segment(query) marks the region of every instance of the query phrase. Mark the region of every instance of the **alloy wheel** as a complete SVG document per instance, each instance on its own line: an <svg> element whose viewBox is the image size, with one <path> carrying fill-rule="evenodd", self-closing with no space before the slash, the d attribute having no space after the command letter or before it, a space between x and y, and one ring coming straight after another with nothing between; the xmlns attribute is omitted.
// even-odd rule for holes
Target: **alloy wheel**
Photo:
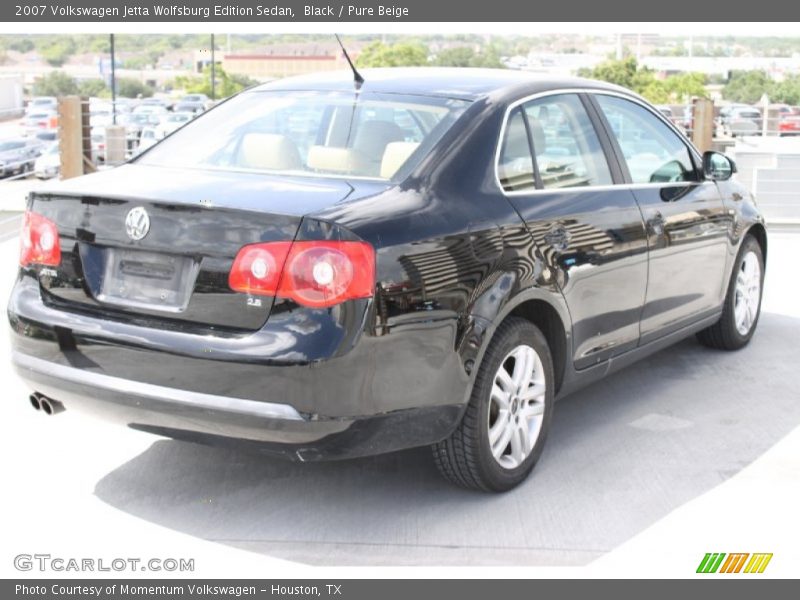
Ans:
<svg viewBox="0 0 800 600"><path fill-rule="evenodd" d="M744 255L736 279L734 305L734 317L737 330L741 336L746 336L752 328L758 314L761 291L761 269L758 258L754 252L750 251Z"/></svg>
<svg viewBox="0 0 800 600"><path fill-rule="evenodd" d="M494 377L489 403L488 436L492 454L497 462L505 469L513 469L519 467L530 454L541 432L545 408L546 379L541 358L533 348L527 345L519 345L506 355Z"/></svg>

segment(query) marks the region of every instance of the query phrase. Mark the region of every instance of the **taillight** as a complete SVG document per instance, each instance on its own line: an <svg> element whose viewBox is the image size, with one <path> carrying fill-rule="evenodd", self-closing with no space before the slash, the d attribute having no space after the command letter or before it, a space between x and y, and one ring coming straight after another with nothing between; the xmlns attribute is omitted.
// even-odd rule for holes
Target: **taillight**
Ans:
<svg viewBox="0 0 800 600"><path fill-rule="evenodd" d="M235 291L258 295L276 295L283 266L292 244L291 242L274 242L270 243L254 244L242 247L235 258L229 277L229 286Z"/></svg>
<svg viewBox="0 0 800 600"><path fill-rule="evenodd" d="M51 221L38 213L26 211L24 215L22 229L20 236L20 265L24 267L34 264L50 266L59 266L61 259L61 254L59 236L57 226Z"/></svg>
<svg viewBox="0 0 800 600"><path fill-rule="evenodd" d="M272 295L290 299L302 305L317 308L329 307L351 299L372 297L375 284L375 260L374 249L368 243L352 241L298 241L293 243L287 242L274 242L249 245L242 248L235 259L229 278L229 285L233 290L258 295Z"/></svg>

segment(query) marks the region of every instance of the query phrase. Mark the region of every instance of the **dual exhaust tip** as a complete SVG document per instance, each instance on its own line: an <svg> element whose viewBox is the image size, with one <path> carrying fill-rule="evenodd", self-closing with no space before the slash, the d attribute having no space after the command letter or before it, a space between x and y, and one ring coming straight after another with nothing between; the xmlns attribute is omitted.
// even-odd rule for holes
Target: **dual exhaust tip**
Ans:
<svg viewBox="0 0 800 600"><path fill-rule="evenodd" d="M62 403L38 393L34 393L29 396L29 400L33 408L38 411L40 410L50 416L63 412L65 408Z"/></svg>

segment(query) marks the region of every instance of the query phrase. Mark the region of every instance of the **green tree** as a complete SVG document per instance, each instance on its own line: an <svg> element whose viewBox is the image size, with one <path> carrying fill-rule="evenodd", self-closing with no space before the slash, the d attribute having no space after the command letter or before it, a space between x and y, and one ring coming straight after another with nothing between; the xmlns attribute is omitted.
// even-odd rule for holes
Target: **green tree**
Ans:
<svg viewBox="0 0 800 600"><path fill-rule="evenodd" d="M76 45L72 37L61 37L46 45L41 49L40 54L45 61L52 66L57 67L63 66L71 56L75 53Z"/></svg>
<svg viewBox="0 0 800 600"><path fill-rule="evenodd" d="M215 98L224 98L240 92L242 90L258 83L258 82L244 75L234 74L228 74L221 66L216 66L215 70L216 86L214 92ZM202 76L178 76L173 82L172 87L176 89L182 89L188 93L200 93L205 94L210 97L212 96L211 73L211 69L209 65L203 71Z"/></svg>
<svg viewBox="0 0 800 600"><path fill-rule="evenodd" d="M12 40L8 43L8 49L23 53L26 53L34 50L35 46L33 42L29 37L25 37Z"/></svg>
<svg viewBox="0 0 800 600"><path fill-rule="evenodd" d="M77 85L78 89L78 94L82 96L97 97L110 95L110 91L103 80L95 78L96 79L88 79L79 81Z"/></svg>
<svg viewBox="0 0 800 600"><path fill-rule="evenodd" d="M674 75L667 77L664 84L669 96L669 100L677 102L686 102L695 97L707 97L708 93L705 87L707 77L704 74L695 72L688 72Z"/></svg>
<svg viewBox="0 0 800 600"><path fill-rule="evenodd" d="M655 76L649 68L639 66L634 56L619 60L608 60L599 64L594 69L580 69L579 75L612 83L632 90L638 93L643 93L645 89L655 81Z"/></svg>
<svg viewBox="0 0 800 600"><path fill-rule="evenodd" d="M440 66L461 67L505 68L500 59L499 54L494 46L489 46L481 52L476 52L471 46L461 46L443 50L437 54L432 64Z"/></svg>
<svg viewBox="0 0 800 600"><path fill-rule="evenodd" d="M770 101L778 103L784 103L794 105L800 105L800 75L796 74L792 74L785 77L784 81L774 84L771 90Z"/></svg>
<svg viewBox="0 0 800 600"><path fill-rule="evenodd" d="M728 82L722 90L722 94L724 98L733 102L747 103L749 104L756 103L765 92L773 101L772 94L774 83L767 73L763 71L755 70L753 71L732 71Z"/></svg>
<svg viewBox="0 0 800 600"><path fill-rule="evenodd" d="M654 103L683 102L693 97L707 97L707 92L705 88L706 76L701 73L683 73L670 76L663 80L658 80L652 70L639 65L634 57L629 57L621 60L611 60L603 62L593 69L580 69L579 75L612 83L635 91Z"/></svg>
<svg viewBox="0 0 800 600"><path fill-rule="evenodd" d="M35 80L33 86L32 93L36 96L59 96L74 95L78 93L78 87L74 78L61 71L53 71Z"/></svg>
<svg viewBox="0 0 800 600"><path fill-rule="evenodd" d="M148 97L152 96L154 92L153 88L138 80L130 78L121 78L116 80L117 94L122 97L133 98L140 97Z"/></svg>
<svg viewBox="0 0 800 600"><path fill-rule="evenodd" d="M419 66L428 64L428 48L420 43L410 42L402 42L389 45L377 41L371 43L364 48L356 60L358 67L386 67L409 66Z"/></svg>

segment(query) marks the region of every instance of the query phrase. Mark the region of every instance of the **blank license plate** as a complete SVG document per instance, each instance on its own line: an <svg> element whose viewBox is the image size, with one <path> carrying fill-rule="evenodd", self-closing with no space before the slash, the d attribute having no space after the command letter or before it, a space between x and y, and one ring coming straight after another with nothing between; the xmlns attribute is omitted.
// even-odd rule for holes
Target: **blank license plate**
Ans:
<svg viewBox="0 0 800 600"><path fill-rule="evenodd" d="M105 250L105 266L104 275L98 300L111 304L177 312L184 311L190 299L199 265L193 258L141 251L109 248Z"/></svg>

